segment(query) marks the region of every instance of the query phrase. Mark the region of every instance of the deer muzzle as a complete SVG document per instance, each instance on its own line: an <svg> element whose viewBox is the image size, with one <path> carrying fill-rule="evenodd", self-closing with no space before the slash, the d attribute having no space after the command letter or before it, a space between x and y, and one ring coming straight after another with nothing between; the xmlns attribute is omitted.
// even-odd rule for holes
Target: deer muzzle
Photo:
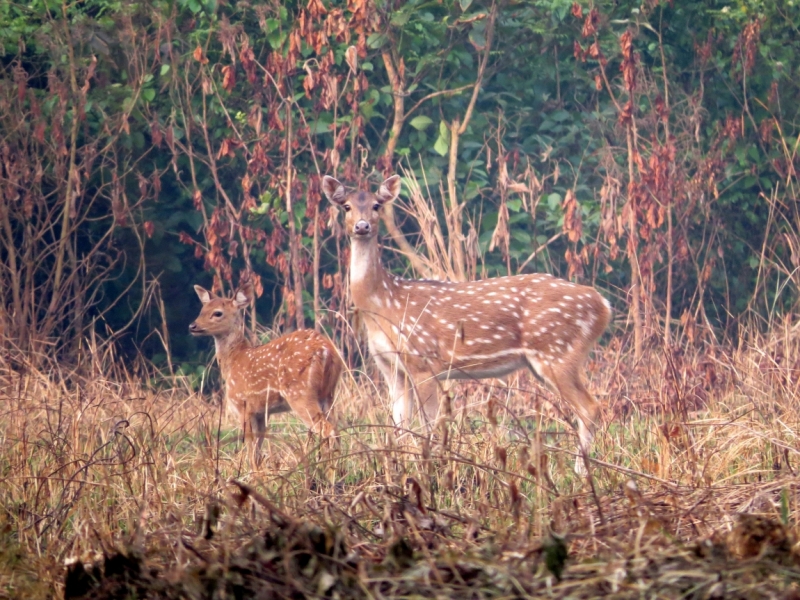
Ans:
<svg viewBox="0 0 800 600"><path fill-rule="evenodd" d="M360 220L355 223L353 231L355 236L363 236L371 234L371 227L370 223L365 220Z"/></svg>

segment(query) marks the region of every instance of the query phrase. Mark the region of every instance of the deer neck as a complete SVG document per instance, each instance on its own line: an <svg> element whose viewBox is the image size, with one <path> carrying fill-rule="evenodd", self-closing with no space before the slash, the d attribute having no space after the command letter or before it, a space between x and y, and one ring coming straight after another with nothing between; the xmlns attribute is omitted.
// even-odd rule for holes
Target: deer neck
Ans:
<svg viewBox="0 0 800 600"><path fill-rule="evenodd" d="M237 327L232 331L224 335L214 336L217 362L218 362L223 379L227 380L234 356L237 351L248 346L241 328Z"/></svg>
<svg viewBox="0 0 800 600"><path fill-rule="evenodd" d="M366 308L374 304L381 305L381 298L387 288L383 284L390 279L383 267L380 260L380 250L378 245L377 236L365 240L352 237L350 263L350 279L351 295L356 308Z"/></svg>

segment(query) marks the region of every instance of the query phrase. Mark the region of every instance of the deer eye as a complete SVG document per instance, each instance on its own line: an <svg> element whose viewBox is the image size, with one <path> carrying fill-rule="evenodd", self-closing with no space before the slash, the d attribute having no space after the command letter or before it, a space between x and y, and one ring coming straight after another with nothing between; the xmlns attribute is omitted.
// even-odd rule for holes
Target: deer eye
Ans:
<svg viewBox="0 0 800 600"><path fill-rule="evenodd" d="M351 205L347 204L345 204L343 208L344 208L345 212L350 212L351 208Z"/></svg>
<svg viewBox="0 0 800 600"><path fill-rule="evenodd" d="M212 316L219 318L220 318L223 316L223 312L221 310L217 310L212 313Z"/></svg>
<svg viewBox="0 0 800 600"><path fill-rule="evenodd" d="M380 205L379 203L375 203L373 206L373 210L376 211L378 211L380 207Z"/></svg>

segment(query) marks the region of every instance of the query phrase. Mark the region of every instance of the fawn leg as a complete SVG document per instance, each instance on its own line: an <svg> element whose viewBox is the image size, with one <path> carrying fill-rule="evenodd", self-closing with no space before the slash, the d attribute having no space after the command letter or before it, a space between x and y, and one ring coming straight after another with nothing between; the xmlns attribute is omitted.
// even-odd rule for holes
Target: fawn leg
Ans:
<svg viewBox="0 0 800 600"><path fill-rule="evenodd" d="M309 429L325 438L335 437L336 432L334 426L330 423L322 410L321 403L317 390L316 389L301 389L287 390L285 396L286 401L292 410L304 423Z"/></svg>
<svg viewBox="0 0 800 600"><path fill-rule="evenodd" d="M255 469L260 466L262 458L261 449L264 439L266 431L266 410L259 410L251 413L249 417L249 426L252 432L252 436L249 442L249 450L251 465Z"/></svg>

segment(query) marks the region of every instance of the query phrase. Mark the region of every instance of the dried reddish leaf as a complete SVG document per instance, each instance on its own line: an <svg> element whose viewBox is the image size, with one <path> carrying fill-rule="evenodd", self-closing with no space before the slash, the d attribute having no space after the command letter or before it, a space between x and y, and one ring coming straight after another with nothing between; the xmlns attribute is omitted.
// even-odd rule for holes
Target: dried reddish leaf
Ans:
<svg viewBox="0 0 800 600"><path fill-rule="evenodd" d="M311 99L312 95L311 94L315 86L315 81L313 73L310 68L309 68L305 77L303 81L303 88L305 92L306 98Z"/></svg>
<svg viewBox="0 0 800 600"><path fill-rule="evenodd" d="M575 59L581 62L585 62L586 58L586 52L581 45L576 39L573 43L573 54Z"/></svg>
<svg viewBox="0 0 800 600"><path fill-rule="evenodd" d="M571 243L576 243L582 238L582 218L579 204L572 189L568 189L562 203L562 207L564 211L564 217L562 229Z"/></svg>
<svg viewBox="0 0 800 600"><path fill-rule="evenodd" d="M622 71L626 89L630 95L635 90L636 84L636 75L635 71L636 59L633 49L632 42L632 31L626 30L620 37L620 45L623 59L619 69Z"/></svg>
<svg viewBox="0 0 800 600"><path fill-rule="evenodd" d="M27 71L23 68L19 62L16 62L14 69L14 79L17 86L17 95L19 103L24 101L27 90L28 76ZM87 86L88 84L88 77L87 79ZM96 65L96 58L95 63Z"/></svg>
<svg viewBox="0 0 800 600"><path fill-rule="evenodd" d="M348 65L351 71L351 73L355 74L357 70L358 56L357 47L350 45L345 52L345 58Z"/></svg>
<svg viewBox="0 0 800 600"><path fill-rule="evenodd" d="M633 103L630 99L628 102L623 105L622 110L618 118L618 122L622 125L626 125L630 123L632 118L633 110Z"/></svg>
<svg viewBox="0 0 800 600"><path fill-rule="evenodd" d="M240 49L239 58L246 73L248 81L253 86L258 80L255 64L255 59L253 51L249 44L249 39L244 35Z"/></svg>
<svg viewBox="0 0 800 600"><path fill-rule="evenodd" d="M586 17L583 24L582 33L582 37L586 38L594 36L597 32L597 24L599 20L599 14L596 8L592 8L588 15Z"/></svg>
<svg viewBox="0 0 800 600"><path fill-rule="evenodd" d="M193 53L193 58L198 62L204 65L209 62L207 57L205 57L204 52L202 47L198 45Z"/></svg>
<svg viewBox="0 0 800 600"><path fill-rule="evenodd" d="M230 151L229 139L223 140L217 155L217 159L221 158L228 155Z"/></svg>
<svg viewBox="0 0 800 600"><path fill-rule="evenodd" d="M152 238L152 237L154 233L154 225L152 221L145 221L144 224L144 229L145 233L148 238Z"/></svg>
<svg viewBox="0 0 800 600"><path fill-rule="evenodd" d="M222 67L223 79L223 88L228 92L232 91L234 87L236 82L235 71L235 67L231 65L226 65Z"/></svg>
<svg viewBox="0 0 800 600"><path fill-rule="evenodd" d="M43 120L39 120L36 124L34 130L34 138L41 144L45 144L45 136L46 126Z"/></svg>
<svg viewBox="0 0 800 600"><path fill-rule="evenodd" d="M160 147L161 143L163 139L163 134L161 130L160 126L157 120L151 121L150 127L152 142L156 147Z"/></svg>
<svg viewBox="0 0 800 600"><path fill-rule="evenodd" d="M327 13L327 11L324 6L320 0L310 0L307 8L310 16L316 21Z"/></svg>

